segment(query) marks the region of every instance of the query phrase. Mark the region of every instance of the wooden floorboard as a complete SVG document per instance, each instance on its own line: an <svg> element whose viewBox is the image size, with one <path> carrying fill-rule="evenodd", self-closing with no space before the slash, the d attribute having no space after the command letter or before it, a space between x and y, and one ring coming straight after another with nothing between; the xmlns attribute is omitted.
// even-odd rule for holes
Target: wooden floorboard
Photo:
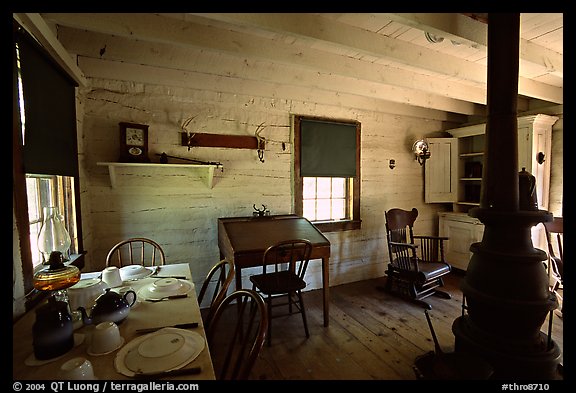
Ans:
<svg viewBox="0 0 576 393"><path fill-rule="evenodd" d="M322 300L322 290L305 291L304 298L308 319L310 338L306 339L301 316L295 315L274 319L272 327L272 346L265 345L251 373L252 380L416 380L413 366L416 358L434 350L434 342L422 307L377 289L386 282L383 278L330 287L330 318L329 327L323 327ZM429 312L434 330L443 352L451 352L454 348L454 336L451 329L454 320L462 314L462 293L459 286L462 275L452 273L445 281L445 290L453 296L450 300L432 296L427 299L434 308ZM563 319L554 316L552 337L563 352ZM548 323L544 322L542 331L548 333Z"/></svg>

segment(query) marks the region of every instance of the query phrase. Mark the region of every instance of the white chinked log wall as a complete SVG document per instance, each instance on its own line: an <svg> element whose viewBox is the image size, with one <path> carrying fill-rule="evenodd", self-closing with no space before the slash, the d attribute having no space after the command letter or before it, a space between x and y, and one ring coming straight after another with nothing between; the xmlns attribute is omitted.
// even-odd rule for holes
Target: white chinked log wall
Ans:
<svg viewBox="0 0 576 393"><path fill-rule="evenodd" d="M89 86L79 90L79 111L82 218L88 272L104 268L106 252L117 242L128 237L149 237L161 244L166 253L167 263L189 262L196 285L200 285L209 269L220 258L217 243L217 218L233 216L250 216L255 206L263 204L274 214L293 213L292 170L293 166L291 116L295 114L360 121L362 128L361 153L361 230L325 233L331 242L330 284L335 285L383 276L387 259L384 211L393 207L418 208L420 214L415 230L421 233L437 233L437 212L447 207L439 204L425 204L423 196L423 168L415 161L410 149L414 139L457 124L446 112L409 106L332 90L322 84L331 78L313 71L294 70L263 62L248 65L238 58L163 44L150 44L63 28L59 32L59 38L78 61L89 81ZM196 171L185 168L157 168L117 169L116 188L111 187L107 167L96 164L103 161L117 161L119 153L119 122L131 122L149 125L149 158L158 163L157 153L223 163L223 172L215 169L213 188L209 188ZM189 150L179 144L182 121L196 115L188 127L189 131L253 136L259 124L267 126L260 135L267 140L263 163L259 161L256 150L196 147ZM307 276L308 290L322 287L320 263L311 263ZM276 75L282 75L282 80L292 79L306 82L310 87L269 82ZM343 83L352 87L354 80L334 77L335 88ZM389 169L389 159L396 159L396 168ZM103 57L96 55L106 47ZM243 274L246 287L248 271ZM261 81L252 76L262 74Z"/></svg>

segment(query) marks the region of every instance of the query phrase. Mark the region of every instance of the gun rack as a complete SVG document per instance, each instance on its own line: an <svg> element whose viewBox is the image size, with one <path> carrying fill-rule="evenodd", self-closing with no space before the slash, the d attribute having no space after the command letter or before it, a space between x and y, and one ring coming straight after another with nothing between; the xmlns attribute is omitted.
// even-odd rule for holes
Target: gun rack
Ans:
<svg viewBox="0 0 576 393"><path fill-rule="evenodd" d="M254 136L232 135L201 133L193 133L181 132L181 145L189 147L219 147L228 148L264 150L265 141L262 138L259 143L258 138Z"/></svg>

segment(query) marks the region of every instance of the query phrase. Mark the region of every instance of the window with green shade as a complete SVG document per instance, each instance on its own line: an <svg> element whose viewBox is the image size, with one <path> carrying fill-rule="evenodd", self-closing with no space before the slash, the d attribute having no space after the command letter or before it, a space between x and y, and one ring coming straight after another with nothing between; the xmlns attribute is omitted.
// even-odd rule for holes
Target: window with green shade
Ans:
<svg viewBox="0 0 576 393"><path fill-rule="evenodd" d="M307 218L323 231L337 231L355 229L359 229L361 224L360 209L360 123L355 121L344 121L313 117L294 116L294 199L295 213Z"/></svg>

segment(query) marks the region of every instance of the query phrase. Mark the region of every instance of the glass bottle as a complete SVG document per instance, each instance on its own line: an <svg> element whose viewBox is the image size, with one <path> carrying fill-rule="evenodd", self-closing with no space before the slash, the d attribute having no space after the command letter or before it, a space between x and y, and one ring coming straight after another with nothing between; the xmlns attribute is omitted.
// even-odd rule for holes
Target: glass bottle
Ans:
<svg viewBox="0 0 576 393"><path fill-rule="evenodd" d="M55 251L59 251L64 257L67 253L71 244L71 240L57 206L51 206L43 208L44 215L42 225L38 237L38 250L42 253L44 262L48 261L52 252Z"/></svg>

